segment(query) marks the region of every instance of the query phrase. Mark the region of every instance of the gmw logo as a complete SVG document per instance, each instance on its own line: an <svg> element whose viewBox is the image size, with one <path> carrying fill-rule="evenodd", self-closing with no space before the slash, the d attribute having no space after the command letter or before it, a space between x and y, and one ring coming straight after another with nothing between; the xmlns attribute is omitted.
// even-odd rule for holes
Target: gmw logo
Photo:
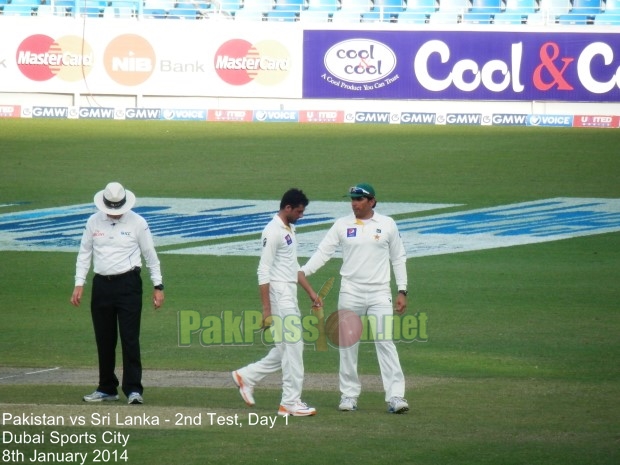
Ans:
<svg viewBox="0 0 620 465"><path fill-rule="evenodd" d="M355 115L355 122L360 123L382 123L389 124L392 116L389 112L357 112Z"/></svg>
<svg viewBox="0 0 620 465"><path fill-rule="evenodd" d="M47 35L37 34L28 37L22 41L18 47L16 56L17 66L23 75L32 81L46 81L56 77L69 82L74 82L84 78L91 72L94 62L93 52L91 46L81 38L76 36L65 36L55 40Z"/></svg>
<svg viewBox="0 0 620 465"><path fill-rule="evenodd" d="M351 39L333 45L326 53L324 59L325 68L334 76L345 81L356 83L366 83L382 79L390 74L396 68L396 54L387 46L377 41L365 39Z"/></svg>

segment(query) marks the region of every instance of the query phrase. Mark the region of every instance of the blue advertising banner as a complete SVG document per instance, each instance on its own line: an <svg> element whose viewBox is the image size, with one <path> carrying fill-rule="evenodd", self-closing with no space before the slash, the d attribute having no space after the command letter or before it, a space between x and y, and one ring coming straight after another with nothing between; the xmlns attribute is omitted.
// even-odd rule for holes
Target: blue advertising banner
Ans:
<svg viewBox="0 0 620 465"><path fill-rule="evenodd" d="M304 35L303 98L380 99L403 99L521 101L620 102L620 33L440 31L387 31L305 30Z"/></svg>

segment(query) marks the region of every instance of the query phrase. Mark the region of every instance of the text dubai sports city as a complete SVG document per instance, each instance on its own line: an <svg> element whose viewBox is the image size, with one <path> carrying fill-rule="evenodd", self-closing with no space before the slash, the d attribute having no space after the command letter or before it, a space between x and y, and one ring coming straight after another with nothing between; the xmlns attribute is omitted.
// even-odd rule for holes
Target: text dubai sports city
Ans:
<svg viewBox="0 0 620 465"><path fill-rule="evenodd" d="M4 430L2 434L2 444L57 444L63 447L69 444L97 444L97 435L88 432L68 434L57 431L49 431L49 437L45 431L38 433L29 433L24 431L17 433ZM24 413L15 415L4 411L2 418L2 426L67 426L64 416L42 414ZM129 440L130 435L115 431L103 431L100 436L101 442L105 444L118 444L126 447ZM116 426L126 425L128 421L132 424L143 421L136 417L122 417L116 414ZM84 426L87 420L81 416L76 417L70 417L70 424ZM101 424L101 414L93 413L90 418L91 424L95 426Z"/></svg>
<svg viewBox="0 0 620 465"><path fill-rule="evenodd" d="M290 343L301 341L308 344L315 344L319 338L319 321L316 315L305 315L301 317L293 315L282 318L272 315L273 323L270 331L263 331L263 312L253 310L236 313L232 311L224 311L219 315L208 315L203 317L198 311L186 310L177 312L179 346L186 347L192 344L193 335L198 334L198 340L202 346L223 345L252 345L258 332L264 345L270 345L282 341ZM385 340L408 342L428 342L427 322L429 318L424 311L414 314L386 316L381 326L375 316L364 316L360 318L362 329L359 342L371 342ZM329 341L338 346L337 341ZM382 332L376 328L384 328ZM327 338L331 338L328 331Z"/></svg>

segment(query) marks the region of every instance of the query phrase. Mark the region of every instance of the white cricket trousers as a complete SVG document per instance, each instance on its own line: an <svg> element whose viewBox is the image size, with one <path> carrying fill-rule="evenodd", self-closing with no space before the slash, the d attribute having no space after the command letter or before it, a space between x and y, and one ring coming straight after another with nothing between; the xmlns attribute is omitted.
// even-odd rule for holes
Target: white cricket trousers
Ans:
<svg viewBox="0 0 620 465"><path fill-rule="evenodd" d="M238 371L247 383L252 386L256 385L269 374L282 370L282 394L281 405L292 406L301 398L304 376L303 350L304 346L302 338L292 342L285 339L280 335L274 334L275 345L263 359L242 368ZM270 282L270 296L272 315L283 320L288 317L288 323L290 326L291 317L299 319L301 318L297 297L297 283ZM275 324L270 330L274 331L284 326Z"/></svg>
<svg viewBox="0 0 620 465"><path fill-rule="evenodd" d="M359 285L343 279L339 295L338 309L345 310L351 310L361 317L365 316L377 322L377 332L384 333L384 324L394 313L391 292L388 286L374 287L366 285ZM375 346L385 393L386 403L392 397L405 397L405 381L395 344L392 340L375 340ZM340 359L339 380L341 394L348 397L358 398L361 392L361 385L357 371L359 342L349 347L340 349Z"/></svg>

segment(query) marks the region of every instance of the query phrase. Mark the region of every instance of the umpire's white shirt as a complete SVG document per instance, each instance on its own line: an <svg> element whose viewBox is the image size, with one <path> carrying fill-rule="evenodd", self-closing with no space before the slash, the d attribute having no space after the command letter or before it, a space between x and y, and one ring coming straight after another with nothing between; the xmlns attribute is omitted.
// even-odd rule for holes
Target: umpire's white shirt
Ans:
<svg viewBox="0 0 620 465"><path fill-rule="evenodd" d="M77 259L76 267L75 286L84 285L92 259L94 272L101 275L116 275L124 273L137 266L142 266L141 255L144 256L153 284L158 285L162 283L160 263L156 253L152 236L146 219L131 210L122 215L120 219L112 219L102 212L98 212L89 217L83 234Z"/></svg>
<svg viewBox="0 0 620 465"><path fill-rule="evenodd" d="M390 262L391 262L398 289L407 290L406 252L395 221L390 217L374 212L373 217L368 220L359 220L352 214L337 220L320 243L317 250L305 265L300 268L306 276L310 276L323 266L334 254L339 246L342 248L343 262L340 272L343 279L368 286L370 291L373 288L390 286Z"/></svg>

